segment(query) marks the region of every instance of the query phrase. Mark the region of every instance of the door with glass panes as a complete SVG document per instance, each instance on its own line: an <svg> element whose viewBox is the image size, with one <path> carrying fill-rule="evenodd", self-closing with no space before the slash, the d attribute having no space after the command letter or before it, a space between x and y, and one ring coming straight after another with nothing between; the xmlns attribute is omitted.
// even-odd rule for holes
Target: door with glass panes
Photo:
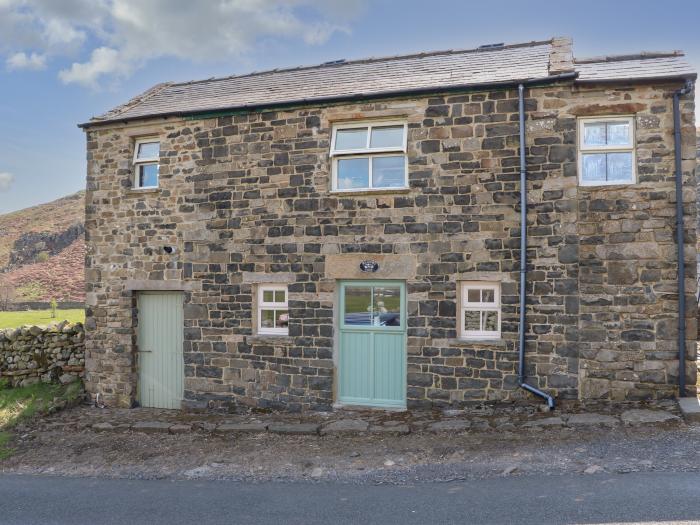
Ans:
<svg viewBox="0 0 700 525"><path fill-rule="evenodd" d="M406 308L405 283L398 281L342 281L340 285L338 385L338 402L344 405L355 405L391 408L404 408L406 404Z"/></svg>

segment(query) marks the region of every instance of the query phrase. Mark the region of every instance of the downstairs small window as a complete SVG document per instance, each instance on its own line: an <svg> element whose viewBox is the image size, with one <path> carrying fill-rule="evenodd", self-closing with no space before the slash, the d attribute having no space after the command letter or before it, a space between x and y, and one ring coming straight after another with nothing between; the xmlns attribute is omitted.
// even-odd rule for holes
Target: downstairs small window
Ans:
<svg viewBox="0 0 700 525"><path fill-rule="evenodd" d="M259 334L280 335L288 335L288 322L289 320L288 307L287 287L283 285L260 285L258 288L258 302L257 309L258 325L257 330Z"/></svg>
<svg viewBox="0 0 700 525"><path fill-rule="evenodd" d="M473 281L461 283L460 293L461 297L460 320L460 337L464 339L498 339L501 335L500 283L490 282Z"/></svg>

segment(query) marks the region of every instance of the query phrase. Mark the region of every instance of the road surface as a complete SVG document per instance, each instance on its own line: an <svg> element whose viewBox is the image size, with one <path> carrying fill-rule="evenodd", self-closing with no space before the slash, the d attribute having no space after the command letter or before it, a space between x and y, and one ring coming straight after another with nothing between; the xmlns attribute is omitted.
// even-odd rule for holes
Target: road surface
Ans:
<svg viewBox="0 0 700 525"><path fill-rule="evenodd" d="M0 524L181 524L317 524L354 523L361 524L514 523L520 524L573 523L587 524L612 523L700 523L700 473L632 473L607 475L531 476L513 476L483 480L405 485L386 485L319 483L272 483L246 484L238 482L103 479L21 476L0 476Z"/></svg>

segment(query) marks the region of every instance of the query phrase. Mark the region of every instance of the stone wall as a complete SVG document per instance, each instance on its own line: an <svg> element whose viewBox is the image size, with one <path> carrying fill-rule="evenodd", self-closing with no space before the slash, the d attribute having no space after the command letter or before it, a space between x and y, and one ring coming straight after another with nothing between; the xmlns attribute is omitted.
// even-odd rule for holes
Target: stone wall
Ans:
<svg viewBox="0 0 700 525"><path fill-rule="evenodd" d="M71 324L65 322L45 327L29 326L0 330L0 380L9 379L13 386L25 385L40 381L46 382L57 381L64 383L72 382L79 377L83 377L85 360L84 329L81 323Z"/></svg>
<svg viewBox="0 0 700 525"><path fill-rule="evenodd" d="M262 112L187 120L162 120L88 130L87 235L87 389L112 404L127 406L135 399L137 371L135 291L144 286L185 290L185 404L217 406L236 404L292 410L329 409L334 401L336 288L342 268L355 268L354 257L389 257L408 284L408 404L413 407L457 405L479 400L506 401L528 396L517 385L519 221L518 118L517 90L500 90ZM634 399L672 396L677 381L673 155L671 95L677 84L581 86L564 83L527 90L528 230L528 381L561 398ZM391 117L408 121L409 190L350 195L330 192L329 143L333 121ZM585 189L577 184L576 117L596 115L636 115L638 184ZM502 340L492 342L467 342L457 339L457 282L482 279L502 282ZM255 283L268 280L289 282L289 338L255 336L252 311ZM131 190L134 137L159 135L161 143L160 190ZM684 163L687 288L690 299L695 293L695 188L694 161ZM692 99L683 102L684 141L694 136ZM694 338L696 310L689 300L688 333ZM694 384L694 355L689 355L689 384ZM179 248L174 254L163 253L163 244Z"/></svg>

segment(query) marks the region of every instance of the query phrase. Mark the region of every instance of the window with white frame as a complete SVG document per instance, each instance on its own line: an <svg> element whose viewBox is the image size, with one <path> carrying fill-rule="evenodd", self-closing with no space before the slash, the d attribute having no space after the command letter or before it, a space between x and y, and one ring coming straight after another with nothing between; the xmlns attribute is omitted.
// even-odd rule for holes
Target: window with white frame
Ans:
<svg viewBox="0 0 700 525"><path fill-rule="evenodd" d="M501 328L500 283L474 281L461 283L460 332L461 339L499 339L501 334Z"/></svg>
<svg viewBox="0 0 700 525"><path fill-rule="evenodd" d="M635 161L634 116L624 117L606 117L582 118L578 120L579 154L579 172L581 185L589 186L623 184L631 184L635 182Z"/></svg>
<svg viewBox="0 0 700 525"><path fill-rule="evenodd" d="M407 126L405 122L385 122L372 122L339 124L333 127L330 156L332 161L332 190L337 191L357 191L379 189L399 189L408 187L406 146L407 136Z"/></svg>
<svg viewBox="0 0 700 525"><path fill-rule="evenodd" d="M158 140L152 138L148 139L140 139L135 142L134 155L133 161L134 167L134 188L157 188L159 184L159 174L160 144Z"/></svg>
<svg viewBox="0 0 700 525"><path fill-rule="evenodd" d="M288 295L287 286L283 285L259 285L258 290L258 306L257 304L258 330L258 334L288 335L288 323L289 319L288 308Z"/></svg>

